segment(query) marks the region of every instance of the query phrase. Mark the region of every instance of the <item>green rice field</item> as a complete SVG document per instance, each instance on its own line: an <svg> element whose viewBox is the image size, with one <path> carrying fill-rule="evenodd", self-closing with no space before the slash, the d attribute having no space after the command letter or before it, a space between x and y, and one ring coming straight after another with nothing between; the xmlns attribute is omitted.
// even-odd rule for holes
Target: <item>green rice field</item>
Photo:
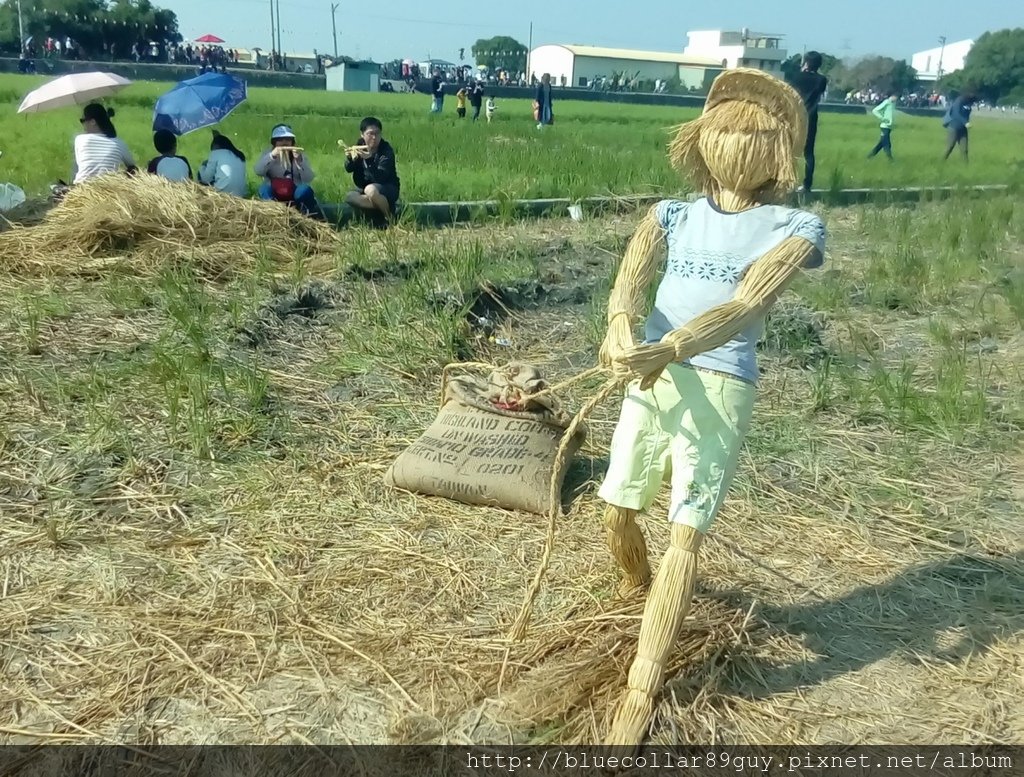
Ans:
<svg viewBox="0 0 1024 777"><path fill-rule="evenodd" d="M266 146L271 127L282 120L292 125L319 178L314 187L322 201L339 200L350 183L337 140L355 141L362 116L375 115L383 121L385 137L396 147L404 201L457 200L644 194L686 190L666 160L665 149L672 126L697 116L695 109L555 100L556 125L540 132L533 123L530 99L497 100L498 111L492 124L457 119L454 96L447 98L442 115L429 115L429 95L415 94L319 93L305 90L253 89L248 100L219 127L253 161ZM899 114L892 138L897 162L865 158L877 138L877 123L866 111L864 117L824 113L819 124L817 188L883 187L1009 183L1024 177L1024 121L978 116L972 124L970 164L955 156L943 165L944 132L938 119ZM25 95L47 79L40 76L0 75L0 150L0 179L20 186L31 195L42 193L58 179L68 180L72 162L72 137L79 131L78 110L72 107L46 113L19 116L16 109ZM138 83L105 102L117 110L115 124L141 165L154 155L151 130L153 104L171 84ZM183 138L179 150L197 168L208 152L211 134L203 129Z"/></svg>

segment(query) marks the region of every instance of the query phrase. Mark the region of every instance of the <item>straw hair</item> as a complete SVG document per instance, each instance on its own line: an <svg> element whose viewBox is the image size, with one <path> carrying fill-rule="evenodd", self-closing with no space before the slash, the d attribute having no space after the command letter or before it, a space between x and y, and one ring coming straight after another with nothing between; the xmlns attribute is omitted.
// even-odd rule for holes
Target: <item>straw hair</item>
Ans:
<svg viewBox="0 0 1024 777"><path fill-rule="evenodd" d="M755 69L737 68L723 73L714 80L704 107L704 113L708 113L730 102L736 101L756 104L763 108L789 130L793 152L798 154L802 149L807 135L807 114L801 98L794 88L785 82L771 75Z"/></svg>
<svg viewBox="0 0 1024 777"><path fill-rule="evenodd" d="M805 112L794 90L783 82L756 71L731 71L717 79L700 118L680 126L669 146L669 155L673 167L686 177L699 192L718 197L723 191L748 193L752 203L782 202L796 184L795 154L804 144L808 127Z"/></svg>

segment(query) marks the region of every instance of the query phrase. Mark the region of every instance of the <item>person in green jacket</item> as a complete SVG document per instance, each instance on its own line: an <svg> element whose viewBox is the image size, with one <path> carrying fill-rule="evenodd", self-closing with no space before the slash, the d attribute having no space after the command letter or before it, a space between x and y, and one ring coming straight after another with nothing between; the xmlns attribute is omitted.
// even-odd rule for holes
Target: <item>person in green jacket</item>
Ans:
<svg viewBox="0 0 1024 777"><path fill-rule="evenodd" d="M869 159L875 157L879 152L884 150L889 160L893 160L891 141L891 135L893 124L896 104L898 100L898 95L892 94L872 110L873 115L879 119L881 135L878 142L868 156Z"/></svg>

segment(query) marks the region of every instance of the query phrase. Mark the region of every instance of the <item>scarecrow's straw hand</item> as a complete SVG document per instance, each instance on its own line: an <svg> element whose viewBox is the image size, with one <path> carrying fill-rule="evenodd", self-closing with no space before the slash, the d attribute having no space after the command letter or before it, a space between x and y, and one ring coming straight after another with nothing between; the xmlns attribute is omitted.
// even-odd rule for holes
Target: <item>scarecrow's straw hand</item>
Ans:
<svg viewBox="0 0 1024 777"><path fill-rule="evenodd" d="M660 376L663 370L677 358L676 349L671 343L655 343L638 345L628 349L615 361L613 368L618 375L628 375L640 379L640 389L646 390L652 387Z"/></svg>
<svg viewBox="0 0 1024 777"><path fill-rule="evenodd" d="M616 369L616 362L628 351L636 346L630 319L626 314L613 316L599 353L599 362L601 366L612 369Z"/></svg>

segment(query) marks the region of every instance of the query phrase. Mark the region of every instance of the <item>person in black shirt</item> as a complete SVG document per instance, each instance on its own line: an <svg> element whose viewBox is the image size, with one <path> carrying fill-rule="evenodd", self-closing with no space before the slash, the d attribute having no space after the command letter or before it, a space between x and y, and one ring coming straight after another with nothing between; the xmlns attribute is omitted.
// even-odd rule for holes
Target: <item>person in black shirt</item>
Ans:
<svg viewBox="0 0 1024 777"><path fill-rule="evenodd" d="M345 170L352 174L356 189L347 195L346 203L367 212L378 212L386 219L392 216L400 194L400 180L397 173L395 152L391 145L382 138L382 123L375 117L363 118L360 127L361 136L356 146L347 151Z"/></svg>
<svg viewBox="0 0 1024 777"><path fill-rule="evenodd" d="M483 101L484 88L482 83L478 78L471 87L469 94L469 102L473 109L472 120L476 121L479 117Z"/></svg>
<svg viewBox="0 0 1024 777"><path fill-rule="evenodd" d="M815 167L815 146L818 122L818 106L827 89L827 79L818 72L823 62L822 54L810 50L804 57L801 71L790 79L790 83L801 96L808 113L808 129L804 153L806 166L802 190L808 193L811 189Z"/></svg>
<svg viewBox="0 0 1024 777"><path fill-rule="evenodd" d="M435 69L431 83L431 87L433 100L431 110L432 113L439 113L443 110L444 90L444 82L441 77L440 70Z"/></svg>

